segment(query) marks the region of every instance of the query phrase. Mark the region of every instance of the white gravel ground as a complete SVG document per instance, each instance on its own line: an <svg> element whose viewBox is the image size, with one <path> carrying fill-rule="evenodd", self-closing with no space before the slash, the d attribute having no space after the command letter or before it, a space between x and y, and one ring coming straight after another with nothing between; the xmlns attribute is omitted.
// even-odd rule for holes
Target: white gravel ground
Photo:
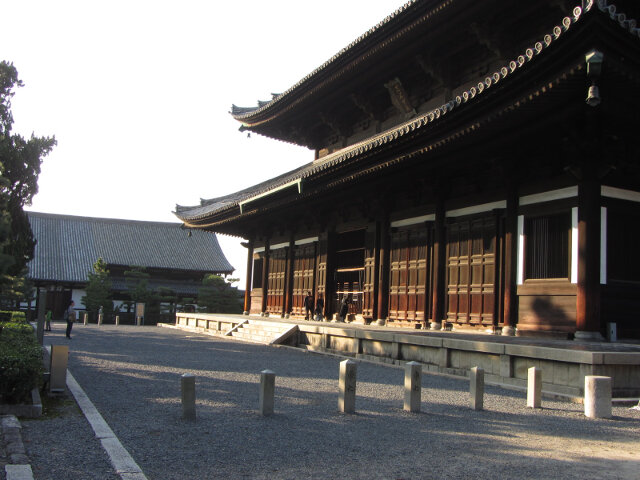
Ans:
<svg viewBox="0 0 640 480"><path fill-rule="evenodd" d="M507 478L530 479L552 478L575 479L640 479L640 412L615 406L612 420L591 420L584 417L582 405L544 400L542 410L526 409L525 393L487 386L483 412L469 409L468 380L423 374L422 414L403 412L403 369L376 364L358 363L356 415L339 414L337 410L337 382L340 358L152 327L75 326L72 340L67 341L58 327L44 342L70 344L69 369L149 479L257 478L262 479L428 479L465 478L499 479ZM23 420L23 437L37 479L117 479L90 428L74 406L65 415L49 420ZM259 375L264 368L276 372L276 415L264 418L257 414ZM180 376L187 372L197 375L197 422L181 421Z"/></svg>

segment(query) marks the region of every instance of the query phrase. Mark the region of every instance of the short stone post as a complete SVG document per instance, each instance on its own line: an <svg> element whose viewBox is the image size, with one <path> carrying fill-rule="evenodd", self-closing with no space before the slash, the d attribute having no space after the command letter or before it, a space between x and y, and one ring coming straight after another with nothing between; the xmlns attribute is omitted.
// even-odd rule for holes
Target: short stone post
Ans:
<svg viewBox="0 0 640 480"><path fill-rule="evenodd" d="M196 420L195 397L196 399L195 390L195 376L192 374L186 373L181 376L181 389L182 411L182 418L186 420Z"/></svg>
<svg viewBox="0 0 640 480"><path fill-rule="evenodd" d="M601 376L585 376L584 397L584 406L585 416L592 418L611 418L612 414L612 386L611 377Z"/></svg>
<svg viewBox="0 0 640 480"><path fill-rule="evenodd" d="M607 328L607 340L610 342L617 342L617 324L614 322L609 322L606 324Z"/></svg>
<svg viewBox="0 0 640 480"><path fill-rule="evenodd" d="M274 412L275 377L275 373L270 370L264 370L261 372L260 389L259 400L260 414L264 416L272 415Z"/></svg>
<svg viewBox="0 0 640 480"><path fill-rule="evenodd" d="M98 317L98 326L102 325L103 321L103 314L99 314Z"/></svg>
<svg viewBox="0 0 640 480"><path fill-rule="evenodd" d="M86 326L88 323L88 313L84 313L83 316L83 324Z"/></svg>
<svg viewBox="0 0 640 480"><path fill-rule="evenodd" d="M68 359L68 345L52 345L51 348L50 373L49 388L49 393L60 393L65 391L66 385L66 378Z"/></svg>
<svg viewBox="0 0 640 480"><path fill-rule="evenodd" d="M338 404L340 412L347 413L355 413L356 384L357 368L357 363L348 359L340 362L339 385L339 400Z"/></svg>
<svg viewBox="0 0 640 480"><path fill-rule="evenodd" d="M115 325L118 326L119 326L120 321L120 317L119 316L115 316Z"/></svg>
<svg viewBox="0 0 640 480"><path fill-rule="evenodd" d="M471 407L476 411L483 410L484 388L484 369L476 366L470 369L470 387Z"/></svg>
<svg viewBox="0 0 640 480"><path fill-rule="evenodd" d="M541 408L542 384L542 370L537 367L532 367L528 369L528 377L527 400L527 407L534 408Z"/></svg>
<svg viewBox="0 0 640 480"><path fill-rule="evenodd" d="M407 363L405 366L404 387L404 410L414 413L419 413L421 408L421 390L422 366L419 362L412 361Z"/></svg>

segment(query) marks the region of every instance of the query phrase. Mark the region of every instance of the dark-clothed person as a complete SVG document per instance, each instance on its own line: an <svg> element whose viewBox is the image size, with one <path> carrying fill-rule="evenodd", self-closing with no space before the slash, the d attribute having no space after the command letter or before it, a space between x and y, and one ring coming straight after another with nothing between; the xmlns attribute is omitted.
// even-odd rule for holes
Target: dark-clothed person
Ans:
<svg viewBox="0 0 640 480"><path fill-rule="evenodd" d="M317 321L322 321L324 305L324 301L322 297L319 297L316 302L315 313L315 317Z"/></svg>
<svg viewBox="0 0 640 480"><path fill-rule="evenodd" d="M73 324L75 320L76 314L74 307L75 304L74 301L71 301L68 307L65 312L65 317L67 322L66 335L67 338L71 338L71 332Z"/></svg>
<svg viewBox="0 0 640 480"><path fill-rule="evenodd" d="M304 300L305 314L305 320L311 320L312 318L314 307L314 302L313 297L311 294L311 292L307 292L307 295Z"/></svg>

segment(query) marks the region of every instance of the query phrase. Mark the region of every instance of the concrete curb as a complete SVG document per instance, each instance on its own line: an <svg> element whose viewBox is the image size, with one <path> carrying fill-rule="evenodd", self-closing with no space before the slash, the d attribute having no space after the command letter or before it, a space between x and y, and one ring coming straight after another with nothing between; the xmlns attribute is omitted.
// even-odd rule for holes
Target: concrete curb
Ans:
<svg viewBox="0 0 640 480"><path fill-rule="evenodd" d="M147 480L147 478L128 452L121 443L69 370L67 370L66 381L67 387L99 440L117 474L124 480ZM51 351L50 346L47 346L47 352ZM22 478L17 478L14 480L22 480Z"/></svg>
<svg viewBox="0 0 640 480"><path fill-rule="evenodd" d="M100 441L109 458L112 465L120 477L124 480L146 480L147 478L134 460L118 439L86 394L69 371L67 369L67 386L74 397L78 405Z"/></svg>

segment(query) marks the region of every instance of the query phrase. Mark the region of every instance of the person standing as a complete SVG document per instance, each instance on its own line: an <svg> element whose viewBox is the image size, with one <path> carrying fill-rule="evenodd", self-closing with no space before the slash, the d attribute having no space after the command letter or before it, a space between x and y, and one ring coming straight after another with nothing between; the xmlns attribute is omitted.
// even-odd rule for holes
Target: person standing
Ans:
<svg viewBox="0 0 640 480"><path fill-rule="evenodd" d="M45 326L44 330L47 331L52 331L51 326L52 315L52 311L51 310L47 310L45 317Z"/></svg>
<svg viewBox="0 0 640 480"><path fill-rule="evenodd" d="M304 300L305 314L305 320L312 320L313 318L314 303L313 298L310 291L308 291L306 296Z"/></svg>
<svg viewBox="0 0 640 480"><path fill-rule="evenodd" d="M339 315L339 321L344 322L346 321L348 313L350 300L350 294L344 294L343 298L342 298L340 310Z"/></svg>
<svg viewBox="0 0 640 480"><path fill-rule="evenodd" d="M324 305L324 301L322 296L319 296L316 302L315 313L315 320L318 321L322 321L323 315Z"/></svg>
<svg viewBox="0 0 640 480"><path fill-rule="evenodd" d="M74 307L75 304L73 300L72 300L69 305L65 312L65 315L67 323L66 333L66 337L70 339L71 337L71 332L73 324L75 320L76 313Z"/></svg>

